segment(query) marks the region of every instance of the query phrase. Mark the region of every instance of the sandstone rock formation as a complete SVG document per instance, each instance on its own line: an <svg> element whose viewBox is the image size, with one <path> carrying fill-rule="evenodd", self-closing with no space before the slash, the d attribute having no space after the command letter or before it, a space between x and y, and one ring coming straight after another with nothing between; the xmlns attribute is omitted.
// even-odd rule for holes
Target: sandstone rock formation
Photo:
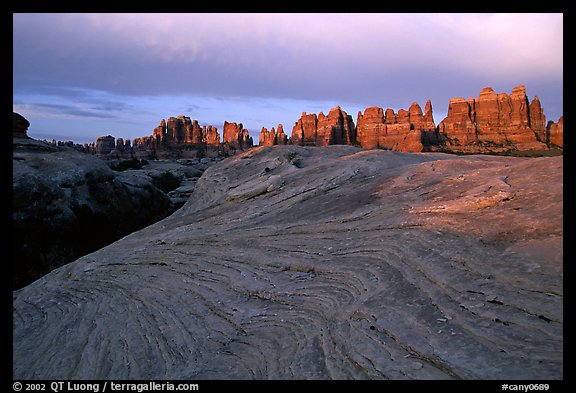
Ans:
<svg viewBox="0 0 576 393"><path fill-rule="evenodd" d="M101 136L96 139L95 146L95 150L97 155L102 156L106 156L116 149L116 142L115 137L109 135L106 136ZM123 141L122 144L123 147Z"/></svg>
<svg viewBox="0 0 576 393"><path fill-rule="evenodd" d="M202 134L205 141L208 145L219 145L220 143L220 136L218 132L217 133L217 128L211 125L207 126L202 126Z"/></svg>
<svg viewBox="0 0 576 393"><path fill-rule="evenodd" d="M308 114L304 111L301 116L297 121L294 126L292 130L291 138L292 144L296 145L309 146L316 146L317 114Z"/></svg>
<svg viewBox="0 0 576 393"><path fill-rule="evenodd" d="M329 110L329 114L325 116L322 111L318 116L317 128L316 133L317 146L324 146L336 144L349 145L356 141L354 121L350 115L348 115L338 106Z"/></svg>
<svg viewBox="0 0 576 393"><path fill-rule="evenodd" d="M235 149L241 149L251 147L252 141L247 130L242 130L234 149L230 151L229 147L221 145L220 136L215 126L200 126L199 122L186 116L181 115L176 117L171 117L166 120L162 119L159 125L153 130L152 135L138 138L134 138L132 142L121 138L116 139L110 135L98 138L93 146L86 146L82 151L92 153L103 159L167 159L194 158L226 156L234 153Z"/></svg>
<svg viewBox="0 0 576 393"><path fill-rule="evenodd" d="M550 145L557 146L561 148L563 147L563 116L561 116L556 124L552 121L548 123L547 130L547 140Z"/></svg>
<svg viewBox="0 0 576 393"><path fill-rule="evenodd" d="M102 160L66 147L55 147L29 138L27 143L21 141L13 147L13 205L12 225L14 237L13 248L13 286L20 287L40 277L53 269L101 247L127 234L163 218L172 212L174 208L168 196L154 185L150 177L135 177L127 173L115 172Z"/></svg>
<svg viewBox="0 0 576 393"><path fill-rule="evenodd" d="M356 140L354 123L352 117L349 115L338 106L331 109L327 117L321 111L319 115L303 112L301 117L295 124L292 131L292 143L305 146L324 146L336 144L353 144Z"/></svg>
<svg viewBox="0 0 576 393"><path fill-rule="evenodd" d="M253 146L253 141L249 134L248 130L244 129L242 123L230 123L226 121L224 123L223 137L224 143L228 143L230 147L236 150L243 150L249 148Z"/></svg>
<svg viewBox="0 0 576 393"><path fill-rule="evenodd" d="M13 138L29 138L27 134L27 131L30 125L30 124L27 119L26 119L21 115L15 112L13 112Z"/></svg>
<svg viewBox="0 0 576 393"><path fill-rule="evenodd" d="M277 144L277 139L276 132L274 128L274 126L269 132L267 128L263 127L262 127L259 138L259 145L262 146L272 146Z"/></svg>
<svg viewBox="0 0 576 393"><path fill-rule="evenodd" d="M267 128L263 127L260 134L259 139L259 145L264 146L283 145L287 144L287 138L284 132L282 124L278 124L278 130L277 132L273 126L269 132Z"/></svg>
<svg viewBox="0 0 576 393"><path fill-rule="evenodd" d="M428 150L437 142L431 103L429 99L426 104L426 111L423 115L421 107L414 101L408 111L400 109L397 115L390 107L384 113L383 108L375 107L366 108L365 113L358 112L357 125L357 141L363 148L370 149L378 148L383 149L410 152L419 152Z"/></svg>
<svg viewBox="0 0 576 393"><path fill-rule="evenodd" d="M512 89L512 94L501 93L497 95L491 87L483 89L477 99L471 98L465 100L461 98L450 99L447 117L438 126L440 139L446 148L452 151L472 152L501 151L512 149L519 150L545 149L545 117L537 97L529 104L524 85L520 85Z"/></svg>
<svg viewBox="0 0 576 393"><path fill-rule="evenodd" d="M276 144L279 145L286 145L288 142L288 138L283 129L283 125L282 124L278 124L276 135Z"/></svg>
<svg viewBox="0 0 576 393"><path fill-rule="evenodd" d="M525 158L486 156L458 156L438 153L408 154L379 150L364 151L353 146L329 146L321 149L293 146L255 148L211 166L199 180L190 200L172 216L54 271L13 294L13 379L458 379L543 380L563 378L563 157Z"/></svg>
<svg viewBox="0 0 576 393"><path fill-rule="evenodd" d="M163 119L158 127L155 128L153 132L153 136L156 141L162 144L174 147L177 147L184 144L198 144L207 143L206 130L201 128L197 120L193 120L189 117L181 115L176 117L170 117L167 122Z"/></svg>

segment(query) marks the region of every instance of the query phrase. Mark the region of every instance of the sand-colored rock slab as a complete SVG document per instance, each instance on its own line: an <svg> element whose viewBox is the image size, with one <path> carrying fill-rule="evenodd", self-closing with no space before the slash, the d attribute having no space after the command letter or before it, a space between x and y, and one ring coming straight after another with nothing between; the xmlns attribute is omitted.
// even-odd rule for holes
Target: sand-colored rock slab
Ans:
<svg viewBox="0 0 576 393"><path fill-rule="evenodd" d="M438 153L414 154L336 146L317 148L275 146L254 149L211 166L200 178L188 202L172 216L63 267L14 293L13 373L15 379L41 378L46 379L228 379L563 379L562 192L563 157L527 158L447 155Z"/></svg>

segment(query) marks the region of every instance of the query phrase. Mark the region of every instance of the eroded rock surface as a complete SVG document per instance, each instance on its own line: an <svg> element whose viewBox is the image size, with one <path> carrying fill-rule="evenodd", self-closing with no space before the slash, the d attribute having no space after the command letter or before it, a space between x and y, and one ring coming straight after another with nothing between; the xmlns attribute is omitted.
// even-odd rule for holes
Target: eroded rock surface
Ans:
<svg viewBox="0 0 576 393"><path fill-rule="evenodd" d="M53 146L33 139L13 138L13 183L12 228L14 236L13 247L13 287L19 288L42 276L51 270L108 244L131 232L142 228L165 217L174 211L174 205L166 194L154 185L152 176L138 176L133 173L113 171L105 162L93 156L80 153L70 148Z"/></svg>
<svg viewBox="0 0 576 393"><path fill-rule="evenodd" d="M563 379L562 157L530 158L449 155L437 153L413 154L339 146L324 147L276 146L253 149L209 167L200 178L188 202L172 216L56 270L14 294L13 374L15 379L39 378L46 379L204 379L219 378L262 379Z"/></svg>

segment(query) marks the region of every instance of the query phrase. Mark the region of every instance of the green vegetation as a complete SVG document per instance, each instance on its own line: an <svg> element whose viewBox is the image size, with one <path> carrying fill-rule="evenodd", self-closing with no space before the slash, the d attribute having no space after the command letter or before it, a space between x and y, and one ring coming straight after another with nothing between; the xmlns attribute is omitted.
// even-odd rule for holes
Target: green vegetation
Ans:
<svg viewBox="0 0 576 393"><path fill-rule="evenodd" d="M491 153L489 154L496 155L504 156L525 157L548 157L559 156L563 155L563 149L541 149L537 150L522 150L524 151L516 150L510 150L503 152L499 152Z"/></svg>
<svg viewBox="0 0 576 393"><path fill-rule="evenodd" d="M302 168L302 162L300 158L297 158L299 154L299 153L295 151L292 151L285 155L285 156L290 162L293 165L298 168Z"/></svg>

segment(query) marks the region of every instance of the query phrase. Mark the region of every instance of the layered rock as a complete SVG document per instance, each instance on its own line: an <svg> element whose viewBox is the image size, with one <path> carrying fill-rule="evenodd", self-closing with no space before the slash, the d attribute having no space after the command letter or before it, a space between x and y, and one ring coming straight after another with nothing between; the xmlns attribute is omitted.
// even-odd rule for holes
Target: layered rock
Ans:
<svg viewBox="0 0 576 393"><path fill-rule="evenodd" d="M547 128L547 141L550 145L558 147L563 148L563 116L561 116L557 123L550 121Z"/></svg>
<svg viewBox="0 0 576 393"><path fill-rule="evenodd" d="M539 99L537 95L533 99L529 106L530 127L535 133L538 141L546 143L547 141L546 117L545 115Z"/></svg>
<svg viewBox="0 0 576 393"><path fill-rule="evenodd" d="M277 144L277 139L276 132L274 128L274 126L269 132L266 127L262 127L259 138L259 146L272 146Z"/></svg>
<svg viewBox="0 0 576 393"><path fill-rule="evenodd" d="M116 149L116 144L115 137L109 135L106 136L101 136L96 139L95 147L95 151L98 156L105 156L109 154Z"/></svg>
<svg viewBox="0 0 576 393"><path fill-rule="evenodd" d="M305 146L324 146L338 144L345 144L349 145L354 143L356 139L356 135L354 123L352 117L338 106L331 109L327 117L321 111L319 115L303 112L301 117L295 124L292 131L292 143Z"/></svg>
<svg viewBox="0 0 576 393"><path fill-rule="evenodd" d="M413 152L419 152L427 150L435 141L435 128L430 99L426 104L426 111L424 115L421 108L417 102L413 102L408 111L400 109L397 115L393 109L388 108L384 114L383 109L375 106L366 108L365 113L358 112L357 127L357 141L363 148L370 149L378 148L390 150Z"/></svg>
<svg viewBox="0 0 576 393"><path fill-rule="evenodd" d="M303 111L301 116L295 124L292 130L292 137L291 135L292 144L296 145L311 146L315 146L316 144L317 114L308 114Z"/></svg>
<svg viewBox="0 0 576 393"><path fill-rule="evenodd" d="M213 157L229 154L229 149L222 146L217 128L211 125L207 126L200 126L199 122L186 116L182 115L161 120L158 126L154 128L152 135L133 139L132 143L121 138L116 139L110 135L98 138L92 149L88 147L87 151L97 154L100 158L115 159L129 159L133 158L144 159L169 158L190 158ZM244 129L242 143L250 146L251 140Z"/></svg>
<svg viewBox="0 0 576 393"><path fill-rule="evenodd" d="M176 117L170 117L167 122L163 119L153 132L153 136L156 141L161 144L173 147L184 145L208 143L207 144L219 144L219 138L207 137L207 128L200 126L197 120L193 120L189 117L181 115Z"/></svg>
<svg viewBox="0 0 576 393"><path fill-rule="evenodd" d="M238 123L234 122L230 123L226 121L224 123L223 138L223 142L228 144L232 148L236 150L243 150L249 148L253 146L253 141L249 134L248 130L244 129L242 123Z"/></svg>
<svg viewBox="0 0 576 393"><path fill-rule="evenodd" d="M338 106L329 110L329 113L326 117L321 111L318 117L316 136L316 146L324 146L337 144L342 145L351 145L356 139L354 122L351 116L349 115Z"/></svg>
<svg viewBox="0 0 576 393"><path fill-rule="evenodd" d="M279 145L286 145L288 142L288 138L283 129L283 125L282 124L278 124L277 130L276 133L276 144Z"/></svg>
<svg viewBox="0 0 576 393"><path fill-rule="evenodd" d="M83 154L70 147L48 145L29 138L18 140L13 146L13 203L12 228L14 236L13 249L13 285L17 288L29 283L55 268L106 245L129 233L148 225L172 213L174 208L168 196L154 185L152 179L147 176L134 177L127 173L114 171L103 161L94 156ZM111 141L106 137L100 141Z"/></svg>
<svg viewBox="0 0 576 393"><path fill-rule="evenodd" d="M357 126L356 130L357 134L357 140L364 149L376 149L380 148L380 135L386 135L386 127L384 113L382 108L374 106L372 106L365 109L364 114L362 114L359 110L357 118Z"/></svg>
<svg viewBox="0 0 576 393"><path fill-rule="evenodd" d="M545 132L542 127L545 122L545 117L537 97L529 104L524 85L513 88L511 94L502 93L498 94L490 87L482 89L478 98L470 98L466 100L462 98L455 98L450 100L447 117L439 124L438 129L442 144L449 150L471 152L498 151L513 149L526 150L546 148L545 141Z"/></svg>
<svg viewBox="0 0 576 393"><path fill-rule="evenodd" d="M217 128L211 125L207 126L202 126L202 130L203 140L206 144L216 146L220 144L220 136L218 132L217 133Z"/></svg>
<svg viewBox="0 0 576 393"><path fill-rule="evenodd" d="M261 132L259 138L259 145L264 146L283 145L287 144L287 138L284 132L282 124L278 124L278 128L277 132L273 126L269 132L266 127L262 127Z"/></svg>
<svg viewBox="0 0 576 393"><path fill-rule="evenodd" d="M351 146L317 148L275 146L262 148L221 162L204 173L186 205L166 219L54 271L12 295L12 377L16 380L131 380L324 379L563 380L565 367L563 280L563 157L524 158L414 154L378 150L364 151ZM298 168L290 157L302 160Z"/></svg>

